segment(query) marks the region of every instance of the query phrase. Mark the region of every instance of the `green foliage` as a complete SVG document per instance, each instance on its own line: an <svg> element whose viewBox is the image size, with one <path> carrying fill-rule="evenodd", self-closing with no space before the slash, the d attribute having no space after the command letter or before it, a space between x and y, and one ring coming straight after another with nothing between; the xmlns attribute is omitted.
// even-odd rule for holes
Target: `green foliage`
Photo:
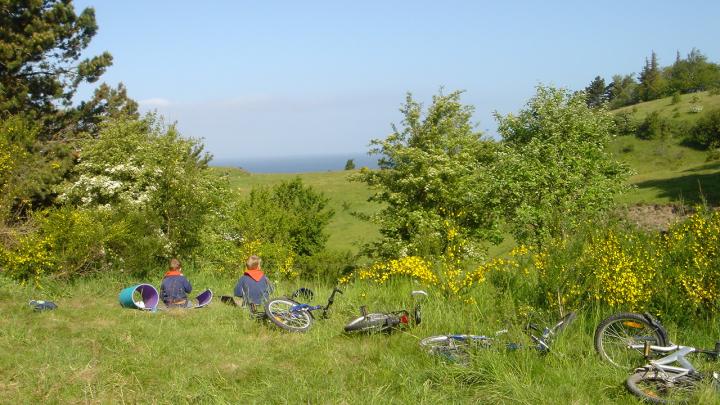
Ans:
<svg viewBox="0 0 720 405"><path fill-rule="evenodd" d="M593 302L618 310L651 311L681 322L695 316L705 316L716 311L720 294L720 247L720 213L702 209L681 222L671 225L665 233L651 233L617 222L588 222L574 234L561 239L557 239L535 254L532 261L533 267L537 270L539 302L552 307L562 306L573 308Z"/></svg>
<svg viewBox="0 0 720 405"><path fill-rule="evenodd" d="M637 83L631 75L614 75L612 83L608 86L609 88L608 93L609 107L614 109L633 104L637 102Z"/></svg>
<svg viewBox="0 0 720 405"><path fill-rule="evenodd" d="M73 178L60 189L59 202L87 208L120 209L145 213L160 225L152 234L163 241L165 254L174 256L188 254L200 244L199 235L213 209L220 204L218 191L223 185L207 168L209 156L203 153L203 146L198 140L182 138L174 126L164 127L154 116L150 115L142 120L121 119L105 123L97 138L84 141L79 163L73 169Z"/></svg>
<svg viewBox="0 0 720 405"><path fill-rule="evenodd" d="M155 234L158 224L152 222L153 217L141 212L118 209L113 210L94 208L78 209L68 206L55 209L50 209L34 213L29 221L21 228L14 228L11 232L12 240L1 249L0 258L10 277L24 281L32 280L39 285L43 277L48 276L54 278L73 278L107 270L115 270L141 276L166 257L162 241Z"/></svg>
<svg viewBox="0 0 720 405"><path fill-rule="evenodd" d="M305 186L298 177L290 181L285 181L271 188L259 187L252 190L248 198L239 203L233 216L240 238L244 241L259 240L265 242L270 242L289 247L295 253L304 257L322 251L327 240L325 228L335 212L327 208L328 199L321 193L315 191L311 186Z"/></svg>
<svg viewBox="0 0 720 405"><path fill-rule="evenodd" d="M666 69L666 75L668 79L668 86L678 92L689 93L707 90L720 84L720 66L707 60L707 57L698 50L693 48L686 58L682 59L678 56L674 64Z"/></svg>
<svg viewBox="0 0 720 405"><path fill-rule="evenodd" d="M707 148L717 148L720 144L720 109L711 110L698 120L691 132L690 139Z"/></svg>
<svg viewBox="0 0 720 405"><path fill-rule="evenodd" d="M663 76L655 53L653 50L650 60L646 59L645 65L640 73L638 91L640 100L646 101L656 99L663 96L666 90L667 82Z"/></svg>
<svg viewBox="0 0 720 405"><path fill-rule="evenodd" d="M57 103L69 105L76 90L82 82L94 83L112 62L112 56L106 52L101 55L79 61L81 54L98 30L93 9L87 8L77 15L71 2L58 0L30 1L2 0L0 4L0 64L4 67L0 71L0 112L3 116L23 112L32 111L44 116L57 112Z"/></svg>
<svg viewBox="0 0 720 405"><path fill-rule="evenodd" d="M637 137L641 139L666 139L672 136L674 131L670 120L661 116L656 110L647 115L645 119L638 127L636 133Z"/></svg>
<svg viewBox="0 0 720 405"><path fill-rule="evenodd" d="M586 100L587 105L592 108L601 106L606 100L607 95L605 81L602 77L596 76L594 80L585 88Z"/></svg>
<svg viewBox="0 0 720 405"><path fill-rule="evenodd" d="M2 174L2 188L0 188L0 217L4 220L12 223L24 220L31 210L50 206L55 196L51 186L62 181L73 163L74 155L73 149L63 142L54 142L40 143L37 139L42 129L38 122L25 115L13 115L0 119L0 143L4 152L11 160L6 159Z"/></svg>
<svg viewBox="0 0 720 405"><path fill-rule="evenodd" d="M127 96L127 90L123 84L119 83L116 90L104 83L95 90L92 100L81 102L77 109L69 113L74 113L78 116L72 121L76 122L74 131L80 133L88 133L96 137L101 128L101 123L107 120L116 120L124 118L129 119L138 119L139 115L137 110L138 104Z"/></svg>
<svg viewBox="0 0 720 405"><path fill-rule="evenodd" d="M353 170L356 168L355 164L354 159L348 159L346 162L344 169L345 170Z"/></svg>
<svg viewBox="0 0 720 405"><path fill-rule="evenodd" d="M338 251L324 250L309 256L299 256L295 264L301 277L307 280L314 280L325 281L331 284L336 284L339 278L352 272L355 268L353 264L356 262L355 256L351 253L347 251Z"/></svg>
<svg viewBox="0 0 720 405"><path fill-rule="evenodd" d="M492 180L488 175L497 143L483 140L470 121L474 108L460 103L461 92L457 91L446 95L442 93L433 97L433 103L424 114L422 106L408 94L401 110L404 117L401 128L394 127L393 133L384 140L373 139L371 153L380 155L380 170L362 170L354 179L365 183L376 191L369 200L385 204L371 219L379 226L382 235L379 241L365 248L371 256L392 257L411 255L430 256L443 255L450 250L459 249L458 254L462 257L481 257L484 252L483 243L498 238L496 207L498 203L491 189Z"/></svg>
<svg viewBox="0 0 720 405"><path fill-rule="evenodd" d="M569 229L581 218L603 212L611 207L614 198L628 188L625 184L629 171L625 165L615 161L606 148L614 130L611 116L605 109L588 109L582 94L571 94L568 90L539 86L536 94L518 115L497 116L498 130L503 137L503 147L493 179L496 183L496 190L503 202L506 218L511 231L517 241L538 244Z"/></svg>
<svg viewBox="0 0 720 405"><path fill-rule="evenodd" d="M675 105L679 103L682 100L681 95L679 91L677 91L673 93L671 101L671 105Z"/></svg>
<svg viewBox="0 0 720 405"><path fill-rule="evenodd" d="M613 81L608 88L608 98L610 102L610 107L614 109L644 101L655 100L669 95L673 95L672 105L680 102L680 94L692 93L720 87L720 65L708 61L706 56L694 48L683 60L678 53L675 63L664 68L659 66L656 53L652 52L650 59L646 59L645 64L639 76L639 84L635 83L631 75L619 75L613 76Z"/></svg>
<svg viewBox="0 0 720 405"><path fill-rule="evenodd" d="M615 129L617 135L628 135L635 134L637 130L637 125L633 119L632 114L628 111L623 111L613 115L613 118Z"/></svg>

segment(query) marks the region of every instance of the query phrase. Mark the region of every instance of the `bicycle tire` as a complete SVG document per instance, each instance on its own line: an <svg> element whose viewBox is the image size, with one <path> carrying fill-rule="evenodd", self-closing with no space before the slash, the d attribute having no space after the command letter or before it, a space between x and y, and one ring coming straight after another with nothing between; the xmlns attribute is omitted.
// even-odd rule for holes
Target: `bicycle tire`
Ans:
<svg viewBox="0 0 720 405"><path fill-rule="evenodd" d="M577 312L571 311L558 321L551 329L552 333L556 335L566 329L570 324L574 322L577 317Z"/></svg>
<svg viewBox="0 0 720 405"><path fill-rule="evenodd" d="M630 392L646 401L653 403L665 404L672 403L684 403L688 402L693 392L697 387L698 380L688 376L680 376L676 373L670 371L638 370L627 378L626 385Z"/></svg>
<svg viewBox="0 0 720 405"><path fill-rule="evenodd" d="M639 366L646 361L641 349L634 349L628 347L631 345L640 345L647 341L652 345L659 346L669 346L669 341L666 330L657 322L653 326L644 314L628 313L623 312L612 315L600 322L595 331L594 340L595 349L602 359L618 367L629 369Z"/></svg>
<svg viewBox="0 0 720 405"><path fill-rule="evenodd" d="M344 328L345 332L350 333L356 333L360 332L369 333L381 332L386 330L396 323L391 321L394 315L381 313L370 313L366 315L356 318L349 322Z"/></svg>
<svg viewBox="0 0 720 405"><path fill-rule="evenodd" d="M265 313L268 319L274 324L287 331L294 332L306 332L312 326L313 318L307 311L291 311L292 307L299 304L296 301L285 298L277 298L268 301L265 305Z"/></svg>

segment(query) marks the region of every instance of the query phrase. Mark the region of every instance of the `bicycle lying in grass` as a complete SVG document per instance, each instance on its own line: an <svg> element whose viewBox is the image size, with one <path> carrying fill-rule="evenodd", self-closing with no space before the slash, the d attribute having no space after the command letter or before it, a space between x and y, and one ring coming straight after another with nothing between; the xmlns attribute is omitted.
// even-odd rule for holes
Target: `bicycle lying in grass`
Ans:
<svg viewBox="0 0 720 405"><path fill-rule="evenodd" d="M313 311L322 310L321 318L325 320L328 316L328 312L333 303L336 293L342 294L342 291L335 286L327 301L326 305L317 305L313 306L306 303L300 303L295 300L295 294L290 298L283 297L272 299L266 302L264 309L265 316L273 323L282 329L293 332L306 332L312 326L314 319Z"/></svg>
<svg viewBox="0 0 720 405"><path fill-rule="evenodd" d="M432 336L425 338L420 341L420 345L431 354L438 355L454 362L466 362L471 351L490 347L497 338L484 335L451 334L449 335L442 335ZM533 342L532 348L536 349L541 353L546 353L550 351L550 345L552 340L556 336L575 320L576 316L576 312L570 312L562 318L551 327L545 327L541 330L536 324L528 323L525 328ZM507 343L506 348L513 350L523 347L522 345L515 343ZM495 333L495 337L509 332L505 329ZM531 331L539 332L539 335L535 335Z"/></svg>
<svg viewBox="0 0 720 405"><path fill-rule="evenodd" d="M699 372L685 356L697 353L706 355L714 361L720 357L720 342L715 343L715 349L709 350L672 344L667 338L668 334L664 327L649 314L621 313L611 316L600 323L595 334L595 347L602 358L617 366L623 366L642 358L647 364L637 368L626 380L626 384L631 393L651 402L658 403L687 402L704 384L716 385L720 383L720 376L717 372L707 373Z"/></svg>
<svg viewBox="0 0 720 405"><path fill-rule="evenodd" d="M414 326L420 324L422 319L421 312L420 296L427 297L427 292L420 290L412 291L411 296L414 302L414 306L412 312L406 310L402 310L384 313L367 313L365 306L360 307L361 316L349 322L344 328L345 332L350 333L366 333L387 332L402 328Z"/></svg>

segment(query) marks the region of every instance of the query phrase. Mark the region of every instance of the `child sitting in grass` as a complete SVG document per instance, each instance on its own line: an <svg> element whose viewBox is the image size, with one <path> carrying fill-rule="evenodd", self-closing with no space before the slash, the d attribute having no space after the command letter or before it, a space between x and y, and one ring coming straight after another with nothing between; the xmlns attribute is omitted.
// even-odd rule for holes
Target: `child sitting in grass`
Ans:
<svg viewBox="0 0 720 405"><path fill-rule="evenodd" d="M268 299L272 289L272 285L260 267L261 263L260 257L253 255L247 259L246 266L246 270L237 283L234 290L234 295L243 298L245 305L249 304L253 307L262 303Z"/></svg>
<svg viewBox="0 0 720 405"><path fill-rule="evenodd" d="M190 302L186 294L192 292L192 287L190 283L182 273L180 261L176 258L170 259L170 269L166 272L161 284L160 292L161 298L167 307L188 307Z"/></svg>

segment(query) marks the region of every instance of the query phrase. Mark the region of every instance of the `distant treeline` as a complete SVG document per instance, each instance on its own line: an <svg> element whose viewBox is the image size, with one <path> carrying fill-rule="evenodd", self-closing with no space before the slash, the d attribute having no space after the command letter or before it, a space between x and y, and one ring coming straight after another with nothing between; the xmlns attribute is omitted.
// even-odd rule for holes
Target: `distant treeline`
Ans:
<svg viewBox="0 0 720 405"><path fill-rule="evenodd" d="M697 49L693 48L686 58L682 58L678 50L674 64L664 67L660 67L656 53L652 52L650 58L646 58L644 65L636 80L634 73L614 75L608 84L603 77L598 76L585 88L588 106L594 107L607 103L610 109L619 108L625 106L670 96L720 88L720 65L712 62Z"/></svg>

